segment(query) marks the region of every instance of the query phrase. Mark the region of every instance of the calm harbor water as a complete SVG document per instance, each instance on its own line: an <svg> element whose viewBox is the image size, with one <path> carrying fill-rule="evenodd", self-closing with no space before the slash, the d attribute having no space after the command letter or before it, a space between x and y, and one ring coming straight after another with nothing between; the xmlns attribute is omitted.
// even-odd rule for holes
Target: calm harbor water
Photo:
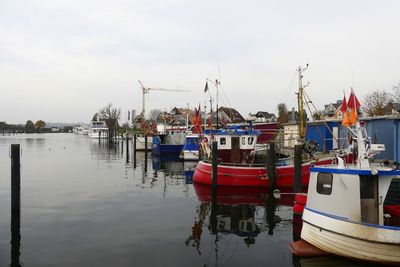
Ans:
<svg viewBox="0 0 400 267"><path fill-rule="evenodd" d="M136 167L132 161L132 153L126 163L126 144L109 147L107 143L91 140L85 136L69 134L33 134L29 135L0 136L0 266L17 266L18 262L25 266L235 266L367 266L364 264L333 257L321 257L310 259L301 259L293 256L287 245L293 241L292 213L290 205L291 199L281 199L273 213L275 206L268 202L266 192L220 188L216 195L217 203L211 201L213 197L210 188L191 184L191 174L196 163L185 163L178 161L168 161L150 156L145 167L145 153L138 151ZM11 257L10 202L10 165L9 150L12 143L21 144L21 240L19 257Z"/></svg>

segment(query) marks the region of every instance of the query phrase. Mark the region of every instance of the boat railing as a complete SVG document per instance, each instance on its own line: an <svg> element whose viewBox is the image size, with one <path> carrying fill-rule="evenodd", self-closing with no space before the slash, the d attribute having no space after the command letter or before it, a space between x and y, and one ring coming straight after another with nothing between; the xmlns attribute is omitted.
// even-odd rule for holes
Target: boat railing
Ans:
<svg viewBox="0 0 400 267"><path fill-rule="evenodd" d="M220 165L235 167L265 167L265 164L257 163L239 163L227 162L223 162L219 159L217 159L217 164ZM212 163L210 159L204 159L203 161L210 164Z"/></svg>

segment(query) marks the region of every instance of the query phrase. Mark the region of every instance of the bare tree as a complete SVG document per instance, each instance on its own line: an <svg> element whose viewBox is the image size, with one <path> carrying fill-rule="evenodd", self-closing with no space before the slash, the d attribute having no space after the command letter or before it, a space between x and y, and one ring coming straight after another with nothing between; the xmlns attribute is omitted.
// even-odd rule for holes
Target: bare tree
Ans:
<svg viewBox="0 0 400 267"><path fill-rule="evenodd" d="M286 104L282 103L281 103L277 105L278 113L278 117L277 121L280 123L284 123L288 122L289 119Z"/></svg>
<svg viewBox="0 0 400 267"><path fill-rule="evenodd" d="M399 81L398 85L392 87L392 91L393 91L392 95L394 100L398 103L400 103L400 83Z"/></svg>
<svg viewBox="0 0 400 267"><path fill-rule="evenodd" d="M383 90L375 90L365 96L363 103L364 104L360 107L366 116L377 116L388 115L392 113L393 105L394 100L391 94Z"/></svg>
<svg viewBox="0 0 400 267"><path fill-rule="evenodd" d="M99 116L100 120L104 120L110 130L114 129L118 127L118 121L120 118L121 112L120 108L115 108L110 102L108 105L99 110Z"/></svg>

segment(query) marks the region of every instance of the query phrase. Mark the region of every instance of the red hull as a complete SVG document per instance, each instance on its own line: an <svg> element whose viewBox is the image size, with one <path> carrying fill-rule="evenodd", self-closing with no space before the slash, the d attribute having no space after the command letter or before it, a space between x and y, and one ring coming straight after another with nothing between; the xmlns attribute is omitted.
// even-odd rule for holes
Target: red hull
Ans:
<svg viewBox="0 0 400 267"><path fill-rule="evenodd" d="M231 166L220 164L217 168L217 185L228 186L243 186L262 187L269 186L269 179L265 167L253 167ZM201 160L196 167L193 177L193 182L210 185L212 184L212 165ZM293 187L294 168L293 164L286 166L281 166L276 168L277 177L276 182L277 187ZM302 165L302 176L301 180L302 186L307 186L309 182L310 168L311 166L309 162ZM331 159L326 159L316 162L315 165L327 165L333 163L334 159L330 158Z"/></svg>

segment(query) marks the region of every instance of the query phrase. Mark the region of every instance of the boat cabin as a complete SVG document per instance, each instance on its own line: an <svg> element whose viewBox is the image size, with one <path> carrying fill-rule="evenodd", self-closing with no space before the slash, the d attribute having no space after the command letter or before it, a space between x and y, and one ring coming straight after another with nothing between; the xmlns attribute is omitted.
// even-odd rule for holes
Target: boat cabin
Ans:
<svg viewBox="0 0 400 267"><path fill-rule="evenodd" d="M218 143L218 157L221 162L225 163L248 164L251 160L250 153L254 150L258 137L261 133L260 131L251 129L231 128L227 129L211 130L206 130L204 134L206 141L210 143L211 140L216 140Z"/></svg>
<svg viewBox="0 0 400 267"><path fill-rule="evenodd" d="M307 202L307 208L323 213L342 218L344 220L354 221L379 225L385 225L384 212L384 204L388 190L392 180L394 172L399 172L389 170L382 172L378 176L379 170L361 170L349 168L332 168L321 167L317 168L312 168L311 172ZM390 225L389 219L385 222Z"/></svg>

